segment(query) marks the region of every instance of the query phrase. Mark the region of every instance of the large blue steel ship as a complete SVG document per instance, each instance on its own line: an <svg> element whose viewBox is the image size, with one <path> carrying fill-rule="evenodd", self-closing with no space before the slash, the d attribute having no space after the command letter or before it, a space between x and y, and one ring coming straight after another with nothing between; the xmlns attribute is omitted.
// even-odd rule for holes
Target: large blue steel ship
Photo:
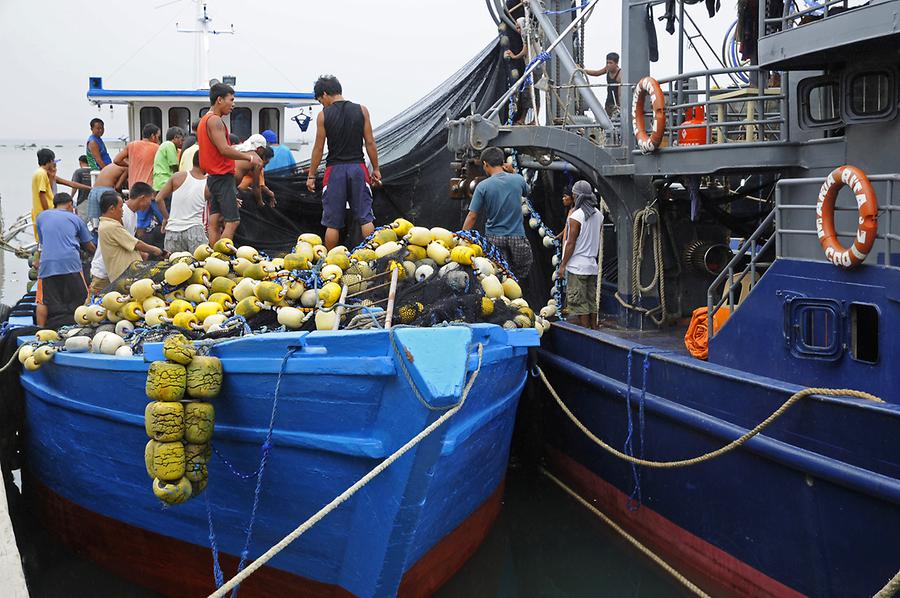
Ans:
<svg viewBox="0 0 900 598"><path fill-rule="evenodd" d="M608 207L601 253L600 327L595 331L559 321L543 338L538 362L546 382L535 382L544 470L679 572L694 591L716 595L871 596L896 574L900 561L890 544L900 531L900 453L895 445L900 422L895 331L900 319L900 256L896 153L900 146L897 2L741 3L720 54L703 37L704 22L718 7L687 2L623 1L621 83L585 77L583 23L599 5L528 1L519 6L496 4L494 15L513 52L524 47L523 61L509 65L509 91L490 110L450 123L450 147L456 152L460 190L477 176L465 164L487 145L506 146L530 182L540 237L566 220L557 197L576 179L591 180ZM677 73L664 75L650 62L676 43ZM593 92L618 89L619 110L609 111ZM708 68L689 72L683 64L697 52ZM656 25L652 9L671 26L672 38ZM749 433L774 414L774 419L755 434Z"/></svg>

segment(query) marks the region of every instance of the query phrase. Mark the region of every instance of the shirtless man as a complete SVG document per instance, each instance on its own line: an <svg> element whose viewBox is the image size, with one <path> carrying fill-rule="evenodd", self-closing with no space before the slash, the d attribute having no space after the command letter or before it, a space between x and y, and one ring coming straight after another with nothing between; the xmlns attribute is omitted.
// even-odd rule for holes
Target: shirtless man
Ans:
<svg viewBox="0 0 900 598"><path fill-rule="evenodd" d="M117 191L122 189L128 177L128 168L112 162L103 168L97 178L95 185L90 191L87 201L88 205L88 214L89 222L92 226L92 230L96 231L99 226L99 218L101 217L100 204L100 198L104 192L112 190Z"/></svg>
<svg viewBox="0 0 900 598"><path fill-rule="evenodd" d="M249 161L252 167L261 165L261 161L256 152L240 152L229 145L229 132L222 118L231 113L234 103L234 90L229 84L217 83L210 88L210 110L201 119L197 129L197 139L200 164L203 170L208 173L207 186L211 194L210 213L208 226L209 242L213 244L221 237L233 239L240 221L237 199L237 188L235 180L235 161ZM220 226L223 221L224 227L220 236Z"/></svg>

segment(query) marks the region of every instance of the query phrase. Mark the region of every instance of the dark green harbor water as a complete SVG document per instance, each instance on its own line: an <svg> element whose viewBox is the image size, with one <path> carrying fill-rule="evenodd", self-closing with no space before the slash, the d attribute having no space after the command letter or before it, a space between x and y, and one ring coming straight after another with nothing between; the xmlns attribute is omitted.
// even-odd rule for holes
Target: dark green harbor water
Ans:
<svg viewBox="0 0 900 598"><path fill-rule="evenodd" d="M497 522L484 544L458 574L436 594L437 598L626 597L650 598L688 595L675 582L606 527L603 523L546 478L529 470L512 469L509 474L503 508ZM158 595L127 582L84 560L54 542L36 521L28 519L20 545L32 598L107 598L150 598Z"/></svg>

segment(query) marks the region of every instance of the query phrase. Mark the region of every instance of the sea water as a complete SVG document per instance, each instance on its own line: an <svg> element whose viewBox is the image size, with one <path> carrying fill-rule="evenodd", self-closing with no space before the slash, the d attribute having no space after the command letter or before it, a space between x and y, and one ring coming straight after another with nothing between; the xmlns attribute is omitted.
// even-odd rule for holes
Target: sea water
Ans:
<svg viewBox="0 0 900 598"><path fill-rule="evenodd" d="M485 542L454 578L436 594L439 598L622 597L658 597L687 595L680 586L551 482L536 472L536 464L525 461L509 472L502 511ZM54 542L35 520L27 519L25 538L19 538L32 597L72 596L72 587L90 588L93 598L126 596L138 598L156 595L135 586L78 557ZM36 150L47 146L57 154L59 175L68 180L78 166L77 157L85 152L82 142L69 141L56 143L22 140L0 140L0 210L6 225L31 209L31 175L37 167ZM7 251L0 251L0 301L12 305L24 292L28 282L28 264ZM112 157L121 149L121 143L106 141Z"/></svg>

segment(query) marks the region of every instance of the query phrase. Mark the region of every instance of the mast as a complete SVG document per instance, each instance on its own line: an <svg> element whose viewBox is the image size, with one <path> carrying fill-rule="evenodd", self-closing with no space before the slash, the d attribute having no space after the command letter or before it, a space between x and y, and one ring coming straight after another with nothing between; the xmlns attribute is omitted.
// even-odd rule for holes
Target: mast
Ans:
<svg viewBox="0 0 900 598"><path fill-rule="evenodd" d="M208 15L207 4L204 0L194 0L196 11L195 19L197 23L196 29L182 29L176 24L177 31L181 33L190 33L195 35L194 82L196 89L208 89L210 79L209 72L209 59L210 35L234 34L234 27L232 23L227 30L217 30L209 28L212 18Z"/></svg>

